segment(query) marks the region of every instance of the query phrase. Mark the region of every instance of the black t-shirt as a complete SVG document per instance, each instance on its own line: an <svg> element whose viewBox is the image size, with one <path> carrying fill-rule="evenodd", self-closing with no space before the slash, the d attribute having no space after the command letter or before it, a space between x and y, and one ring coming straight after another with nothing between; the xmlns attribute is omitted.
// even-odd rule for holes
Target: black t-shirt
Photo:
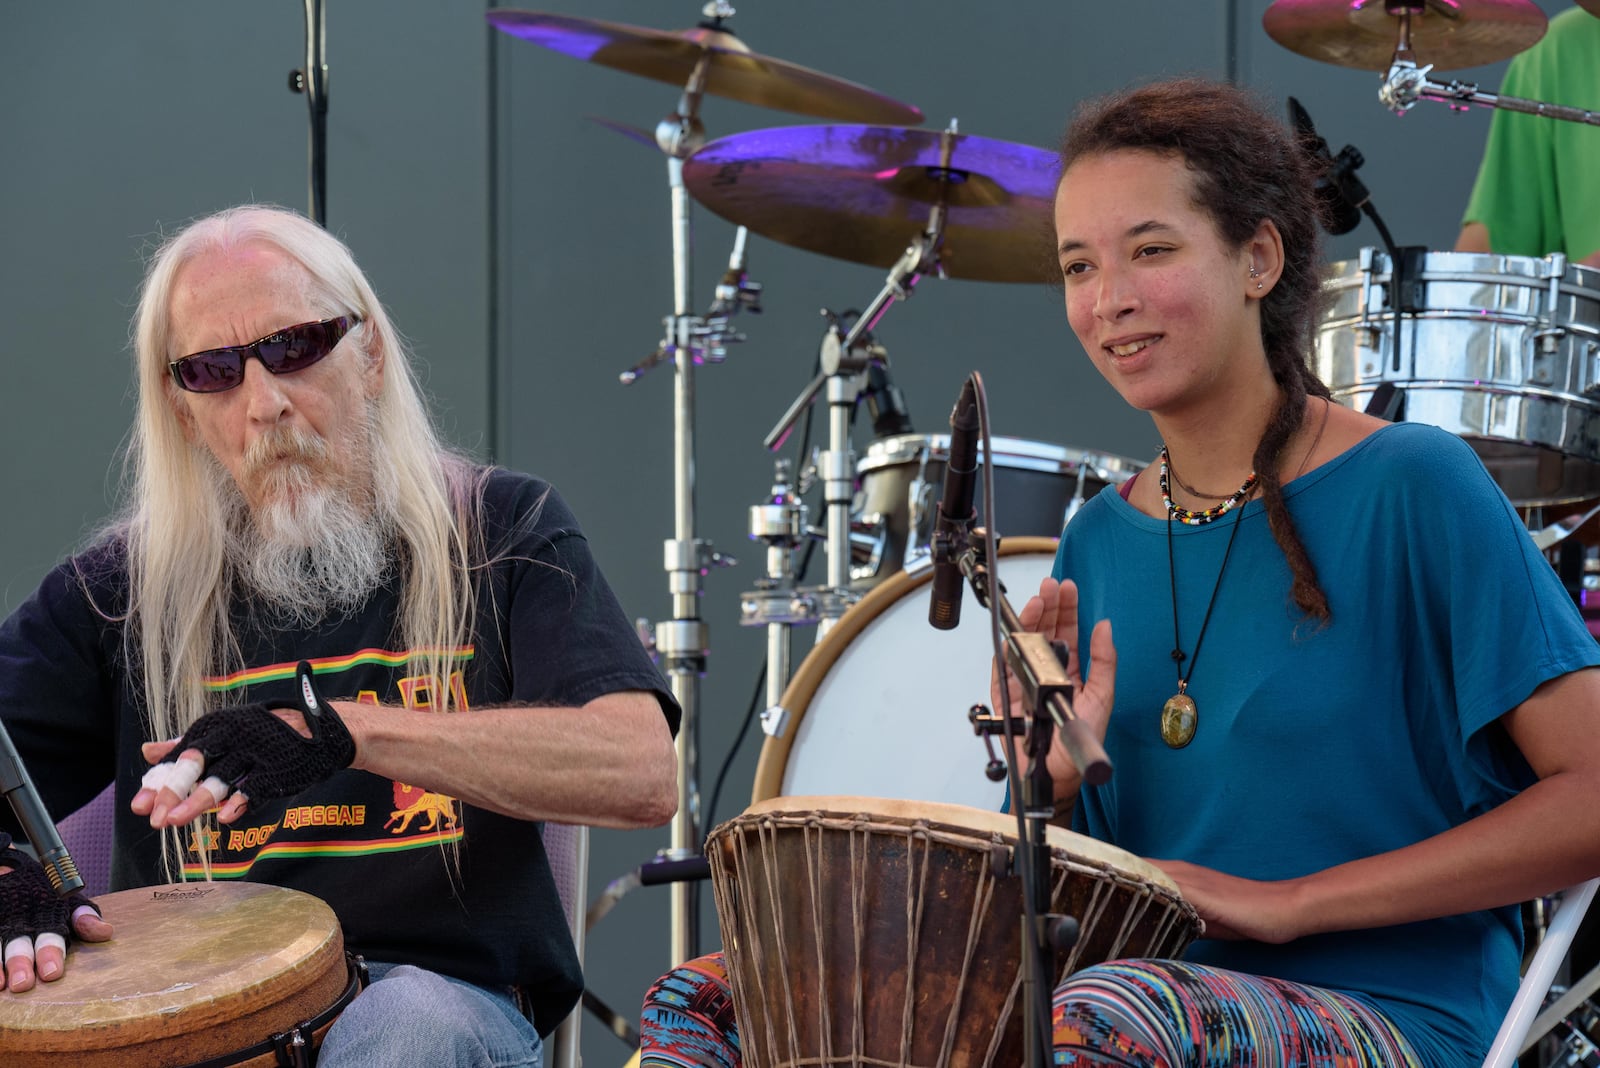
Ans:
<svg viewBox="0 0 1600 1068"><path fill-rule="evenodd" d="M488 986L520 985L530 994L541 1034L560 1022L582 991L581 975L537 825L365 772L348 770L292 799L257 806L232 825L209 824L212 878L252 880L301 890L325 900L337 914L348 946L370 959L411 963ZM655 691L674 732L680 711L598 570L574 516L550 485L528 476L497 470L488 477L481 518L491 562L480 585L474 642L451 653L455 668L449 680L409 679L396 625L399 579L384 584L359 611L302 630L255 611L235 614L245 670L207 681L219 707L289 695L296 662L310 659L325 698L428 708L439 686L453 686L469 708L498 704L550 706L549 715L621 689ZM117 805L111 884L118 889L165 881L158 834L127 808L146 767L138 751L148 732L139 667L127 665L121 623L128 597L124 545L113 539L52 570L35 594L0 626L0 713L52 816L66 816L114 779ZM185 852L185 879L203 878L193 846Z"/></svg>

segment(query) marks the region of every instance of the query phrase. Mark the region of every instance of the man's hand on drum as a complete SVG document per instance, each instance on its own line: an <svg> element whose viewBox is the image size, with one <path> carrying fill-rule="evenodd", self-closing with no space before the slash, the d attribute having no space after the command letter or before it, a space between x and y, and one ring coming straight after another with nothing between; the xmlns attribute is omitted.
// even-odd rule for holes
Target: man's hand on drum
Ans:
<svg viewBox="0 0 1600 1068"><path fill-rule="evenodd" d="M10 845L9 837L0 832L0 954L5 962L0 978L0 989L20 993L32 989L37 981L55 981L66 972L66 942L69 931L80 940L94 942L108 940L113 932L86 896L79 892L63 899L54 892L40 863Z"/></svg>
<svg viewBox="0 0 1600 1068"><path fill-rule="evenodd" d="M1017 615L1024 628L1064 644L1068 651L1068 672L1074 689L1073 708L1077 718L1087 723L1096 739L1104 738L1114 696L1116 657L1110 620L1101 620L1094 626L1090 641L1091 669L1086 683L1079 660L1078 590L1074 582L1043 579L1038 594L1030 598ZM1074 767L1064 745L1057 739L1048 751L1047 764L1060 798L1072 795L1080 783L1080 772ZM1027 729L1020 681L1008 674L1012 714L1017 720L1019 739ZM994 713L1001 714L1003 707L998 685L998 669L992 665L990 701Z"/></svg>
<svg viewBox="0 0 1600 1068"><path fill-rule="evenodd" d="M242 816L251 799L262 802L295 795L351 765L356 753L354 741L334 707L315 693L310 664L302 662L297 671L298 706L284 702L254 703L215 710L201 717L177 740L143 744L142 755L152 765L131 803L132 812L149 817L152 828L182 826L215 807L219 822L227 824Z"/></svg>

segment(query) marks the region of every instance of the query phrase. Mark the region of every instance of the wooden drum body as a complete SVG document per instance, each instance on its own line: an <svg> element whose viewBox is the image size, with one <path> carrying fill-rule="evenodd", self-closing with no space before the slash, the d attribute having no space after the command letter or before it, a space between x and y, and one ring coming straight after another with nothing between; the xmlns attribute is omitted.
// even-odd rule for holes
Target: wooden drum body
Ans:
<svg viewBox="0 0 1600 1068"><path fill-rule="evenodd" d="M0 1048L6 1068L159 1068L191 1064L243 1050L296 1027L337 1005L354 989L337 920L328 905L305 893L254 883L186 883L115 892L95 899L116 933L107 943L71 943L66 975L22 994L0 993ZM266 1066L277 1062L268 1054L234 1063Z"/></svg>
<svg viewBox="0 0 1600 1068"><path fill-rule="evenodd" d="M970 1068L1022 1063L1021 877L1004 873L1015 846L1015 817L956 805L838 796L777 798L757 804L711 833L707 848L746 1064L756 1068L846 1065ZM1052 826L1052 911L1078 918L1081 935L1056 978L1093 963L1124 957L1175 957L1200 933L1198 916L1160 870L1116 848Z"/></svg>

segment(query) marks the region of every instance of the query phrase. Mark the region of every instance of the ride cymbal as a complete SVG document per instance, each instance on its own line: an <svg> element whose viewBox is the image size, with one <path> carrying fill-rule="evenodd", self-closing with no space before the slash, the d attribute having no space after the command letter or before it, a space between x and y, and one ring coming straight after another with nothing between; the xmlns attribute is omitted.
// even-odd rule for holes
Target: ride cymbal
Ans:
<svg viewBox="0 0 1600 1068"><path fill-rule="evenodd" d="M882 267L892 266L928 223L935 204L946 204L940 262L949 277L1006 282L1041 282L1055 275L1051 221L1058 166L1055 154L1027 145L952 133L948 168L941 166L942 132L907 128L845 125L788 127L735 134L707 144L684 162L683 180L696 199L722 217L780 243L847 260Z"/></svg>
<svg viewBox="0 0 1600 1068"><path fill-rule="evenodd" d="M1548 19L1532 0L1408 0L1411 14L1411 45L1416 61L1446 71L1502 61L1530 47L1543 36ZM1263 26L1271 38L1288 49L1314 59L1343 66L1382 72L1390 68L1400 40L1401 20L1397 0L1275 0L1263 14Z"/></svg>
<svg viewBox="0 0 1600 1068"><path fill-rule="evenodd" d="M730 31L706 25L683 31L666 31L564 15L496 8L485 13L488 21L501 31L575 58L684 87L702 56L708 60L704 92L768 108L846 121L912 124L923 122L922 111L861 85L753 52Z"/></svg>

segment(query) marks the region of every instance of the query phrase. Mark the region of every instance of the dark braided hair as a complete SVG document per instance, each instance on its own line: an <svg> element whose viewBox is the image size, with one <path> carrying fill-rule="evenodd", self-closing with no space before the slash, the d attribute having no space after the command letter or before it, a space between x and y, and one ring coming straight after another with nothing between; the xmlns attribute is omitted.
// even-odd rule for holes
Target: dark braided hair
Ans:
<svg viewBox="0 0 1600 1068"><path fill-rule="evenodd" d="M1272 220L1283 238L1284 264L1278 283L1260 300L1261 333L1269 366L1282 395L1253 456L1272 533L1292 570L1292 599L1303 612L1323 623L1331 618L1328 602L1284 502L1279 467L1285 447L1304 420L1308 396L1329 398L1331 393L1311 369L1308 359L1320 295L1321 230L1311 161L1288 131L1248 91L1195 78L1153 84L1085 103L1077 110L1061 149L1062 173L1080 158L1122 150L1138 149L1179 154L1193 177L1194 201L1210 216L1223 240L1238 248L1250 240L1264 220Z"/></svg>

